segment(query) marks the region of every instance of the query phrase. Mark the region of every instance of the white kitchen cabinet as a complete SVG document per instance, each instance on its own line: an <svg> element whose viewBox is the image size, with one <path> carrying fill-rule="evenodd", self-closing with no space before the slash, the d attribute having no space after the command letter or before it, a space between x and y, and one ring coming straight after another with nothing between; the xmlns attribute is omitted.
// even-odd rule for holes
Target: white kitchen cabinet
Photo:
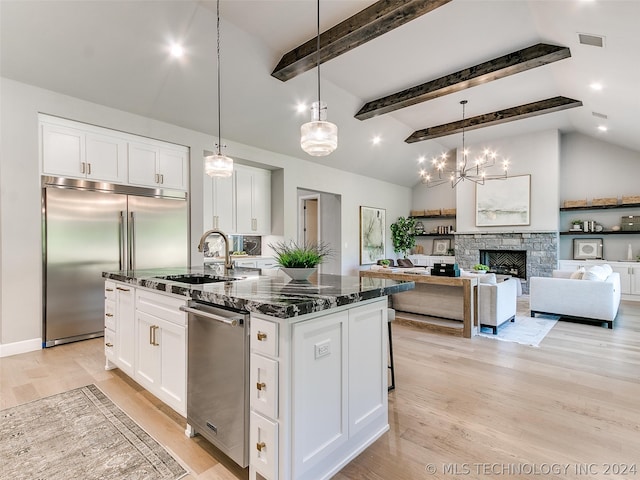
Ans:
<svg viewBox="0 0 640 480"><path fill-rule="evenodd" d="M55 123L41 122L42 154L42 170L44 174L78 178L82 178L119 183L127 182L127 160L126 141L116 136L87 131L73 127L73 122L55 118Z"/></svg>
<svg viewBox="0 0 640 480"><path fill-rule="evenodd" d="M234 179L232 175L229 177L211 177L212 203L212 212L210 228L214 228L219 229L226 233L235 233L236 229L234 210L235 196Z"/></svg>
<svg viewBox="0 0 640 480"><path fill-rule="evenodd" d="M387 298L382 298L326 312L319 312L285 320L258 314L251 316L250 452L249 478L253 480L260 476L268 480L305 480L330 477L388 429L387 368Z"/></svg>
<svg viewBox="0 0 640 480"><path fill-rule="evenodd" d="M267 235L271 233L271 171L239 165L234 166L236 209L236 232L240 234Z"/></svg>
<svg viewBox="0 0 640 480"><path fill-rule="evenodd" d="M630 293L635 296L640 301L640 265L630 266L630 274L631 278L630 285Z"/></svg>
<svg viewBox="0 0 640 480"><path fill-rule="evenodd" d="M161 142L147 143L129 141L128 146L128 154L129 160L128 179L130 184L136 185L167 188L171 189L186 190L188 182L187 176L188 150L183 148L165 146Z"/></svg>
<svg viewBox="0 0 640 480"><path fill-rule="evenodd" d="M105 354L107 358L106 368L110 369L116 366L132 377L134 373L134 351L135 345L134 328L135 324L134 317L135 308L134 303L134 294L135 288L125 283L105 281Z"/></svg>
<svg viewBox="0 0 640 480"><path fill-rule="evenodd" d="M182 415L186 415L186 361L187 355L186 314L178 309L187 302L181 299L155 293L142 289L136 289L136 355L134 379L143 386Z"/></svg>
<svg viewBox="0 0 640 480"><path fill-rule="evenodd" d="M233 260L236 267L249 268L257 268L256 265L256 260L254 259L238 259L237 257Z"/></svg>

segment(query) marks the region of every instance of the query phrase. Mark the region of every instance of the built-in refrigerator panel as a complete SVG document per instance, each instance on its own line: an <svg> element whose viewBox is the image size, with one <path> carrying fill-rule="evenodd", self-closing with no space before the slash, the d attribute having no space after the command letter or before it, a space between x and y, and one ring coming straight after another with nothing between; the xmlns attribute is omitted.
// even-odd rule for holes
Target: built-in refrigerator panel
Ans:
<svg viewBox="0 0 640 480"><path fill-rule="evenodd" d="M45 253L46 259L44 285L45 330L44 337L45 346L52 346L58 339L72 339L79 336L102 336L104 331L104 280L101 275L103 271L116 270L120 268L121 249L120 245L121 226L119 220L121 212L126 212L127 199L125 195L57 188L47 188L45 203Z"/></svg>
<svg viewBox="0 0 640 480"><path fill-rule="evenodd" d="M132 243L130 265L132 269L144 269L162 267L188 267L188 219L187 202L181 199L134 196L128 196L129 225L129 238Z"/></svg>

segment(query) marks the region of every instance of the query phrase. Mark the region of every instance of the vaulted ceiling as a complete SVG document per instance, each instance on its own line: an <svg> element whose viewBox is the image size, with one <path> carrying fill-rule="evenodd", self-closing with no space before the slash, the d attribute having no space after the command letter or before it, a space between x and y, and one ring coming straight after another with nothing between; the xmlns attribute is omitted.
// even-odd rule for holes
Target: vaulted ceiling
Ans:
<svg viewBox="0 0 640 480"><path fill-rule="evenodd" d="M640 40L640 1L588 0L409 0L398 2L405 10L393 18L395 29L380 19L364 33L353 34L342 54L324 56L321 68L322 99L328 103L328 118L339 126L339 148L328 157L308 157L299 147L300 125L308 120L310 114L296 112L296 104L316 101L317 70L312 67L283 81L271 75L283 56L316 36L316 2L312 0L221 0L222 137L410 187L418 182L419 156L431 157L460 144L461 100L468 100L466 144L487 144L499 138L552 128L565 132L576 131L640 152L637 118L640 107L638 88ZM217 134L215 1L119 1L1 0L0 5L0 72L2 76L212 135ZM367 0L320 0L320 27L323 32L378 2ZM554 52L526 58L517 53L541 44L551 45ZM168 51L171 42L182 42L187 54L181 59L170 58ZM604 37L603 47L581 44L579 33ZM363 114L390 96L399 105ZM408 14L427 5L427 11L406 22ZM569 100L559 106L548 103L559 97ZM589 88L596 81L604 87L599 92ZM422 101L405 100L418 92ZM601 123L609 127L606 133L596 130ZM513 115L514 121L505 121L505 111ZM381 137L378 146L371 143L374 136ZM521 62L503 64L515 56ZM530 112L537 102L541 110Z"/></svg>

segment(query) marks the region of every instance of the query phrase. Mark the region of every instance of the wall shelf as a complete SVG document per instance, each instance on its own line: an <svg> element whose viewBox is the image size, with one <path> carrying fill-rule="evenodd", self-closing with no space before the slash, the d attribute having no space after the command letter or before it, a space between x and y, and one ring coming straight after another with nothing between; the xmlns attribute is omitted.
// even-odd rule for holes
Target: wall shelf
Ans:
<svg viewBox="0 0 640 480"><path fill-rule="evenodd" d="M599 210L613 209L636 208L640 208L640 203L635 203L631 204L606 205L587 206L573 207L560 207L560 211L576 211Z"/></svg>
<svg viewBox="0 0 640 480"><path fill-rule="evenodd" d="M640 234L640 231L624 231L612 231L590 232L578 232L566 231L558 232L562 235L570 235L581 236L587 235L591 236L598 235L615 235L636 234L636 235Z"/></svg>
<svg viewBox="0 0 640 480"><path fill-rule="evenodd" d="M427 216L409 216L409 218L418 219L455 219L457 215L431 215Z"/></svg>
<svg viewBox="0 0 640 480"><path fill-rule="evenodd" d="M416 237L439 237L450 236L454 236L454 233L439 234L437 233L425 233L421 234L417 234L413 236Z"/></svg>

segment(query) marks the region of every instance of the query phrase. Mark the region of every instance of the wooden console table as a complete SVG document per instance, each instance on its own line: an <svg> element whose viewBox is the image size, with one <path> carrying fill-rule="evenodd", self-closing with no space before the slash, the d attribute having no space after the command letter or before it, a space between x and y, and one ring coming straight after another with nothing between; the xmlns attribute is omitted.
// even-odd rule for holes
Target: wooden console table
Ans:
<svg viewBox="0 0 640 480"><path fill-rule="evenodd" d="M382 270L363 270L358 273L362 277L379 278L403 281L411 281L418 283L456 287L462 287L463 303L463 337L468 338L478 333L479 328L477 311L477 294L478 278L474 277L451 277L435 276L413 273L389 272Z"/></svg>

